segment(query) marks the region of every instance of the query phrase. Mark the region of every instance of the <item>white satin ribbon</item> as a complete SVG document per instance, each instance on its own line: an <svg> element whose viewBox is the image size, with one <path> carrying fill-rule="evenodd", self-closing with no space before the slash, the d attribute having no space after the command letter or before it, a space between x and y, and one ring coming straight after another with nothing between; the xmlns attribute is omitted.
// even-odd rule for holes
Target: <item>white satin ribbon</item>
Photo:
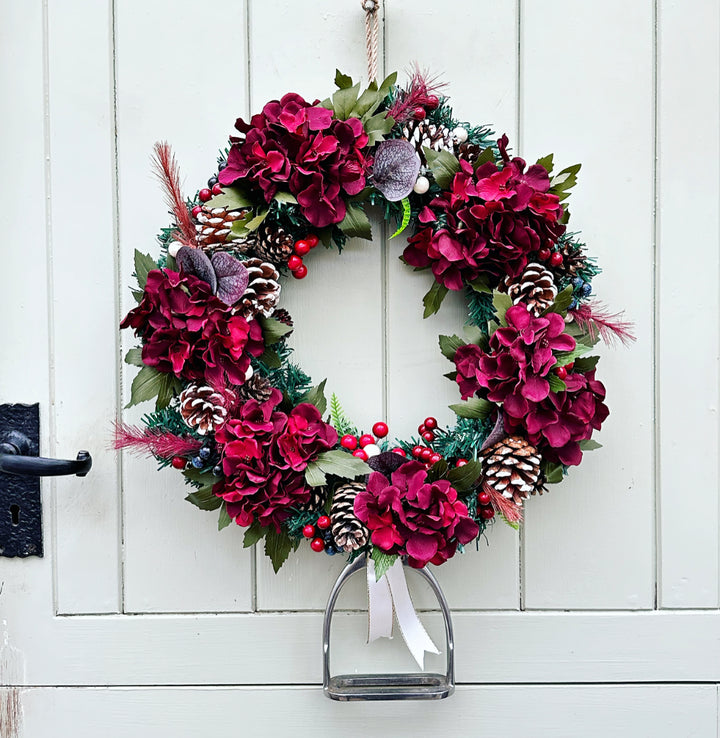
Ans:
<svg viewBox="0 0 720 738"><path fill-rule="evenodd" d="M424 669L424 652L439 654L439 651L426 631L419 619L411 599L402 563L399 558L377 582L374 561L368 556L367 561L368 613L369 617L368 636L369 643L382 637L392 638L394 612L404 640L420 669Z"/></svg>

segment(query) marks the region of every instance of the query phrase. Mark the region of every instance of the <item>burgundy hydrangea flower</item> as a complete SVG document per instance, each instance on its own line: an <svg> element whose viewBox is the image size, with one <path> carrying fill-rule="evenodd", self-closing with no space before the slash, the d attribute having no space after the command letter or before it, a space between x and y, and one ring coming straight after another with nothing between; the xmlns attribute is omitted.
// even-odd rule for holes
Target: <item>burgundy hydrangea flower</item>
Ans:
<svg viewBox="0 0 720 738"><path fill-rule="evenodd" d="M437 281L451 290L459 290L485 273L491 275L493 284L506 275L513 277L520 275L527 264L529 254L555 243L566 229L559 221L564 213L557 196L549 193L550 181L546 170L541 165L533 165L526 169L526 162L518 157L511 159L504 153L508 138L504 137L498 142L504 161L501 169L489 161L476 170L465 160L460 161L460 171L454 176L450 190L442 193L420 212L418 221L427 226L411 237L403 255L406 262L415 267L431 267Z"/></svg>
<svg viewBox="0 0 720 738"><path fill-rule="evenodd" d="M338 442L338 435L336 430L330 425L324 422L319 411L313 404L304 403L297 406L289 413L286 426L276 439L276 458L279 466L286 466L295 471L304 471L310 460L314 458L319 454L336 446Z"/></svg>
<svg viewBox="0 0 720 738"><path fill-rule="evenodd" d="M141 304L129 312L121 324L121 328L132 327L143 340L142 359L145 364L165 373L171 373L189 381L202 381L216 387L227 384L242 385L252 356L260 356L264 349L262 330L256 321L247 322L242 316L234 314L232 308L213 295L209 285L196 277L166 269L149 271Z"/></svg>
<svg viewBox="0 0 720 738"><path fill-rule="evenodd" d="M270 202L279 189L287 189L296 197L304 215L311 224L319 228L342 221L346 212L345 197L358 194L365 185L366 160L362 150L367 144L368 138L359 119L351 118L345 121L333 119L331 111L315 103L309 103L296 93L288 93L279 100L273 100L265 105L262 112L252 117L250 123L238 119L235 126L243 136L233 140L226 168L219 173L219 182L229 186L239 179L247 179L261 190L266 201Z"/></svg>
<svg viewBox="0 0 720 738"><path fill-rule="evenodd" d="M506 315L507 327L498 328L490 338L488 352L475 345L460 346L454 358L458 373L456 379L464 400L476 393L502 405L506 428L511 433L523 428L530 442L539 447L544 458L570 465L579 464L582 454L577 442L590 438L593 429L599 429L609 412L603 402L605 391L601 383L594 379L594 372L585 374L571 371L565 380L567 391L551 393L548 376L556 362L554 352L572 351L577 343L565 331L565 322L560 315L552 313L536 318L522 304L508 308Z"/></svg>
<svg viewBox="0 0 720 738"><path fill-rule="evenodd" d="M355 515L370 529L372 543L389 554L407 555L409 565L420 569L428 563L439 565L455 555L458 543L467 544L479 534L479 526L469 516L467 506L458 499L457 492L447 480L428 481L426 468L418 462L411 461L404 464L391 474L391 480L378 471L370 475L366 489L356 496L354 506Z"/></svg>

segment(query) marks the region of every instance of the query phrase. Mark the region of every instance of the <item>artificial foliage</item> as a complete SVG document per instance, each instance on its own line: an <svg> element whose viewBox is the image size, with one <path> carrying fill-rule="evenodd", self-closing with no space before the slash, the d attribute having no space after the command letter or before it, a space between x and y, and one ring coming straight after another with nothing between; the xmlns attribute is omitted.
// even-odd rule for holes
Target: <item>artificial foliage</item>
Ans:
<svg viewBox="0 0 720 738"><path fill-rule="evenodd" d="M118 426L117 447L142 451L181 472L189 489L187 501L217 515L219 530L234 524L244 529L244 546L262 545L276 570L304 541L317 553L371 556L378 578L402 555L412 567L443 563L481 536L497 516L517 528L525 501L562 481L588 450L600 447L591 437L609 413L592 350L599 339L629 341L630 327L595 301L592 283L600 270L576 232L570 232L567 202L581 166L556 167L552 154L532 164L511 153L508 138L456 118L441 85L417 71L404 87L394 74L365 88L337 71L335 92L320 103L291 93L269 102L248 121L239 118L205 185L189 198L181 191L178 166L167 144L156 145L155 168L167 198L173 222L160 232L158 256L135 252L136 304L121 323L140 340L125 359L139 370L132 383L130 405L154 401L139 427ZM384 235L408 237L400 257L411 267L428 273L428 290L419 309L430 320L451 291L464 295L468 318L455 334L438 336L439 349L448 360L447 380L457 384L456 423L443 429L432 416L419 423L417 436L391 441L386 423L376 422L368 433L344 412L339 398L307 375L292 350L293 319L281 305L285 289L302 289L310 253L319 246L341 250L349 238L373 240L369 211L380 216Z"/></svg>

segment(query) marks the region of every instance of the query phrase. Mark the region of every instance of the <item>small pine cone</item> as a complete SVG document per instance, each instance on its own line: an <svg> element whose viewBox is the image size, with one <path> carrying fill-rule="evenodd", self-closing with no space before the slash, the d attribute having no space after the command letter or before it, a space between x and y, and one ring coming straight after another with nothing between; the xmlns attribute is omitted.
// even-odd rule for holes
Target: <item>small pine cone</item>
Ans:
<svg viewBox="0 0 720 738"><path fill-rule="evenodd" d="M312 487L310 491L310 499L306 502L296 506L296 509L300 512L320 512L325 506L327 501L328 495L327 487L323 486Z"/></svg>
<svg viewBox="0 0 720 738"><path fill-rule="evenodd" d="M204 435L217 429L223 425L228 415L229 396L208 386L201 386L191 383L180 395L180 413L188 426L195 429L199 434Z"/></svg>
<svg viewBox="0 0 720 738"><path fill-rule="evenodd" d="M519 278L506 277L503 286L515 304L524 303L533 315L537 317L546 309L552 305L557 295L557 288L554 282L553 274L539 263L530 263Z"/></svg>
<svg viewBox="0 0 720 738"><path fill-rule="evenodd" d="M480 455L483 461L482 481L509 500L513 500L517 506L522 506L523 500L530 495L543 494L545 478L541 468L541 457L536 448L521 436L508 436L482 451Z"/></svg>
<svg viewBox="0 0 720 738"><path fill-rule="evenodd" d="M482 149L479 145L465 142L456 147L456 154L459 159L468 161L473 166L482 150Z"/></svg>
<svg viewBox="0 0 720 738"><path fill-rule="evenodd" d="M279 308L274 311L273 317L280 322L289 327L293 327L294 323L292 318L290 314L287 310L283 308Z"/></svg>
<svg viewBox="0 0 720 738"><path fill-rule="evenodd" d="M447 150L452 151L453 147L451 133L447 127L440 127L427 121L410 120L402 126L402 138L408 141L414 145L419 155L423 165L427 165L427 161L422 148L429 148L435 151Z"/></svg>
<svg viewBox="0 0 720 738"><path fill-rule="evenodd" d="M369 532L365 525L354 514L354 503L356 495L365 489L365 484L357 482L351 482L342 485L335 490L330 513L332 524L332 532L336 547L348 553L363 547L368 542Z"/></svg>
<svg viewBox="0 0 720 738"><path fill-rule="evenodd" d="M281 266L286 264L294 249L294 239L292 235L288 233L280 226L267 226L264 224L258 229L257 236L257 240L254 247L255 254L262 259L271 263L276 266Z"/></svg>
<svg viewBox="0 0 720 738"><path fill-rule="evenodd" d="M252 258L242 262L248 271L248 286L235 311L249 320L260 314L268 318L272 315L278 302L281 289L279 282L279 273L272 263L266 262L259 258Z"/></svg>
<svg viewBox="0 0 720 738"><path fill-rule="evenodd" d="M552 269L558 278L565 276L571 279L577 276L579 271L583 269L587 266L587 261L583 247L579 244L569 241L558 244L558 251L563 257L562 263Z"/></svg>
<svg viewBox="0 0 720 738"><path fill-rule="evenodd" d="M272 384L264 377L254 373L240 388L238 392L239 399L242 401L255 400L261 404L270 398L273 388Z"/></svg>
<svg viewBox="0 0 720 738"><path fill-rule="evenodd" d="M207 252L230 248L245 253L253 245L254 239L236 237L231 230L233 223L246 215L248 211L240 209L228 209L223 207L211 208L203 205L201 211L196 217L196 224L197 238L200 248Z"/></svg>

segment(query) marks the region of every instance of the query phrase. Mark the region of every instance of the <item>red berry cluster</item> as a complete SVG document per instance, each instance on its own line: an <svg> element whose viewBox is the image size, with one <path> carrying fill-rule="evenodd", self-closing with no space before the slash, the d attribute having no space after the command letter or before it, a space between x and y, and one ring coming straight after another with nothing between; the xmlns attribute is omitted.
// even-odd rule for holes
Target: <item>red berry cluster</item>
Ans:
<svg viewBox="0 0 720 738"><path fill-rule="evenodd" d="M574 367L574 361L564 366L557 367L554 372L559 379L564 380L567 378L568 374Z"/></svg>
<svg viewBox="0 0 720 738"><path fill-rule="evenodd" d="M352 452L352 455L366 462L369 457L365 449L369 445L377 445L377 441L387 436L389 432L388 424L378 420L372 427L372 434L362 434L359 437L351 434L346 434L339 440L342 447ZM400 451L404 454L401 449L392 449L396 452Z"/></svg>
<svg viewBox="0 0 720 738"><path fill-rule="evenodd" d="M491 504L491 498L489 494L483 490L478 493L478 510L480 517L484 520L491 520L495 515L495 511Z"/></svg>
<svg viewBox="0 0 720 738"><path fill-rule="evenodd" d="M411 452L413 457L424 463L428 468L443 459L442 455L432 448L432 444L436 438L435 432L438 427L438 421L433 417L427 417L424 421L418 428L418 432L421 437L428 445L425 446L419 445L414 446Z"/></svg>
<svg viewBox="0 0 720 738"><path fill-rule="evenodd" d="M416 120L421 121L426 118L428 110L435 110L439 105L439 98L435 95L428 95L426 98L425 105L418 105L413 110L413 118Z"/></svg>
<svg viewBox="0 0 720 738"><path fill-rule="evenodd" d="M319 553L326 550L328 545L333 546L330 542L325 539L327 535L325 532L331 527L331 519L326 515L321 515L317 520L315 524L308 524L303 529L303 536L311 541L310 545L312 550Z"/></svg>
<svg viewBox="0 0 720 738"><path fill-rule="evenodd" d="M222 194L222 187L216 180L212 187L204 188L199 191L198 197L202 203L207 202L215 196ZM200 211L199 205L193 208L193 215L197 216L196 215L196 208Z"/></svg>
<svg viewBox="0 0 720 738"><path fill-rule="evenodd" d="M288 261L288 267L296 279L302 279L306 277L308 272L307 268L303 262L303 257L307 255L311 249L318 245L320 239L314 234L310 234L294 243L294 253L290 257Z"/></svg>
<svg viewBox="0 0 720 738"><path fill-rule="evenodd" d="M549 248L545 247L538 251L538 258L542 261L549 262L551 266L556 267L560 266L563 262L564 258L562 253L555 251L551 252Z"/></svg>

